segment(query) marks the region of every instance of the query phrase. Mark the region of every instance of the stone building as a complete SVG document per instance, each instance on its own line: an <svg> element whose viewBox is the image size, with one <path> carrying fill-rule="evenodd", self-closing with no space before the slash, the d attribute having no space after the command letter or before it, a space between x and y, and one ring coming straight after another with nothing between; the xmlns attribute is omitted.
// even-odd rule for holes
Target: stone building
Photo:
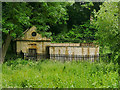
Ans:
<svg viewBox="0 0 120 90"><path fill-rule="evenodd" d="M50 38L42 37L42 35L36 32L36 28L34 25L33 27L29 29L24 32L23 31L24 36L20 38L17 38L16 41L16 47L17 45L16 51L18 55L21 53L23 53L24 58L27 59L31 59L35 60L44 59L49 58L47 59L63 60L71 60L69 61L74 60L94 60L99 58L99 48L98 46L93 44L94 43L51 43L51 39Z"/></svg>
<svg viewBox="0 0 120 90"><path fill-rule="evenodd" d="M17 38L16 43L16 48L17 46L16 50L17 54L20 54L21 52L24 53L24 58L27 59L36 59L47 58L48 56L48 50L47 46L49 46L51 42L52 41L48 38L44 37L41 37L43 36L39 34L36 32L36 28L34 25L33 27L28 30L27 29L24 33L23 31L24 36L20 38Z"/></svg>

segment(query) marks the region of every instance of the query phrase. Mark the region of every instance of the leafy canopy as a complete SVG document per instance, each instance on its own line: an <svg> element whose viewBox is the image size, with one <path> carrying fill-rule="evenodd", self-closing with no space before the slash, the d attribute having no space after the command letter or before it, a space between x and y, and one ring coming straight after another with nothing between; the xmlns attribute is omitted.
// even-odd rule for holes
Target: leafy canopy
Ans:
<svg viewBox="0 0 120 90"><path fill-rule="evenodd" d="M119 8L118 2L105 2L100 6L100 10L98 12L94 12L95 20L93 22L94 25L98 31L96 32L96 36L100 45L104 47L102 48L108 47L109 49L110 51L111 49L111 53L113 53L114 60L115 59L119 60L118 59L120 55L119 53L120 51L120 32L118 26L119 9L118 6ZM106 50L107 52L107 49Z"/></svg>
<svg viewBox="0 0 120 90"><path fill-rule="evenodd" d="M67 3L58 2L54 3L56 2L49 3L51 2L43 2L31 3L21 2L23 3L19 2L5 2L7 3L3 3L3 8L2 8L3 13L2 17L3 16L2 20L3 30L2 29L3 33L3 37L6 37L7 34L11 32L11 36L14 38L15 38L21 34L22 32L28 28L29 28L34 25L38 28L38 31L44 31L44 33L51 27L49 26L57 23L65 23L66 20L68 20L68 16L66 11L66 7L67 5L71 5L72 3L65 2Z"/></svg>
<svg viewBox="0 0 120 90"><path fill-rule="evenodd" d="M93 42L95 39L95 34L96 30L93 28L95 27L90 24L90 21L86 22L85 24L79 25L73 25L73 28L67 32L60 33L59 35L55 36L53 36L54 41L57 42L77 42L81 43L85 42L89 43L87 42Z"/></svg>

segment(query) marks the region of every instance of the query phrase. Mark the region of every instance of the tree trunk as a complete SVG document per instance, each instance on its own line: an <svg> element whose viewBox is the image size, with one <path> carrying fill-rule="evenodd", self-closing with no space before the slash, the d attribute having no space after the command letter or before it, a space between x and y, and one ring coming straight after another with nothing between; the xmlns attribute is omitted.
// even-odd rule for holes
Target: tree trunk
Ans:
<svg viewBox="0 0 120 90"><path fill-rule="evenodd" d="M2 62L3 64L7 51L9 46L12 38L10 35L10 32L7 36L7 37L3 45L2 46Z"/></svg>

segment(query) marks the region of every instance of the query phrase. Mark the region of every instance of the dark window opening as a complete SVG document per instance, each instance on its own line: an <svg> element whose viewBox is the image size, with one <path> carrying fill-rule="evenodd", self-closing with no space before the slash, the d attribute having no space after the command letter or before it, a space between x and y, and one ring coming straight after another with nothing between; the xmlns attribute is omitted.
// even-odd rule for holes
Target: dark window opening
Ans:
<svg viewBox="0 0 120 90"><path fill-rule="evenodd" d="M35 44L27 44L30 45L37 45Z"/></svg>
<svg viewBox="0 0 120 90"><path fill-rule="evenodd" d="M32 32L32 36L36 36L38 34L36 32Z"/></svg>

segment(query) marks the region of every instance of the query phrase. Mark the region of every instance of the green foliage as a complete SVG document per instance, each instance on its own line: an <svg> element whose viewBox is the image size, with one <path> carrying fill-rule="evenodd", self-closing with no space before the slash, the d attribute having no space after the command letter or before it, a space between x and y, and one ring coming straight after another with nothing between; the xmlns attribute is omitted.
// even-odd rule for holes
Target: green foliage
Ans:
<svg viewBox="0 0 120 90"><path fill-rule="evenodd" d="M89 19L90 21L90 15L92 15L92 13L93 9L98 10L99 9L99 5L102 3L99 2L76 2L72 5L67 7L68 10L69 20L68 22L67 20L68 28L71 29L73 25L80 25L88 21Z"/></svg>
<svg viewBox="0 0 120 90"><path fill-rule="evenodd" d="M74 62L76 61L61 63L63 62L48 60L42 60L37 62L31 61L27 61L19 59L18 59L14 61L10 61L3 64L2 69L3 73L2 74L2 84L3 88L25 88L118 88L118 65L114 65L111 61L111 63L106 63L100 62L102 63L88 62Z"/></svg>
<svg viewBox="0 0 120 90"><path fill-rule="evenodd" d="M2 64L0 64L0 89L2 89Z"/></svg>
<svg viewBox="0 0 120 90"><path fill-rule="evenodd" d="M50 25L56 24L58 22L64 23L69 19L67 14L66 7L67 6L73 4L71 3L65 2L67 3L58 2L54 3L56 2L39 2L35 3L31 2L33 3L28 2L30 3L22 2L23 3L15 2L17 3L9 2L5 3L7 2L3 3L2 12L3 13L2 18L2 25L3 31L2 29L3 35L3 40L4 40L7 34L11 32L11 36L14 38L15 38L20 35L23 31L30 27L34 25L37 27L38 32L42 31L48 35L48 30L51 26Z"/></svg>
<svg viewBox="0 0 120 90"><path fill-rule="evenodd" d="M2 6L2 36L3 38L2 43L4 47L2 51L4 52L3 55L3 62L4 60L5 55L6 57L6 53L8 49L8 47L11 41L15 40L17 37L22 36L23 32L24 31L34 25L35 27L36 25L38 33L40 33L44 36L50 37L52 34L53 33L49 32L48 31L52 24L53 25L59 23L66 23L66 20L70 19L68 17L67 11L65 7L70 5L73 3L65 2L66 3L58 2L33 2L35 3L27 2L4 2ZM8 39L7 38L8 36L12 36ZM7 41L8 43L8 44L6 43ZM12 42L11 44L13 45ZM41 33L42 32L44 33Z"/></svg>
<svg viewBox="0 0 120 90"><path fill-rule="evenodd" d="M108 50L112 51L110 52L113 53L113 57L112 60L119 61L120 57L120 53L119 55L120 49L120 32L118 28L118 17L120 17L119 14L118 10L119 6L118 7L118 2L104 2L103 5L100 6L100 9L97 13L96 11L94 12L95 20L93 22L94 25L98 31L96 33L96 37L101 47L105 49L105 50L109 49ZM106 48L107 46L107 49Z"/></svg>
<svg viewBox="0 0 120 90"><path fill-rule="evenodd" d="M67 19L68 20L69 19L68 16L66 9L66 6L70 5L70 3L54 2L45 2L43 3L29 3L29 5L33 8L32 11L31 22L32 24L37 26L38 30L38 31L42 31L46 32L49 28L50 30L50 26L55 24L58 23L65 23Z"/></svg>
<svg viewBox="0 0 120 90"><path fill-rule="evenodd" d="M68 26L68 29L71 29L73 25L80 25L84 23L88 20L90 19L90 12L92 12L88 9L92 7L90 5L89 7L89 2L82 2L84 3L80 2L76 2L71 6L66 7L68 8L69 21L67 22Z"/></svg>
<svg viewBox="0 0 120 90"><path fill-rule="evenodd" d="M2 12L3 13L2 18L2 26L3 30L2 28L3 33L3 37L6 33L7 35L10 31L11 33L12 31L11 36L15 38L17 36L15 35L21 34L22 31L23 33L23 26L27 26L26 27L30 25L30 18L29 18L31 14L29 13L31 13L31 9L28 7L27 6L28 4L24 2L25 3L14 3L8 2L10 3L3 3Z"/></svg>
<svg viewBox="0 0 120 90"><path fill-rule="evenodd" d="M72 30L73 27L74 29L73 25L77 26L82 25L88 21L89 19L90 21L90 15L92 15L92 13L93 9L98 10L99 10L99 5L102 3L100 2L76 2L71 5L68 5L67 7L67 11L69 18L69 20L67 20L67 23L58 23L51 26L50 30L53 34L52 36L56 35L55 39L56 37L59 38L57 37L63 38L58 35L58 34L62 34L60 35L68 33L71 29ZM60 40L60 41L57 42L61 42L61 41L61 39L57 39ZM77 32L79 32L78 30ZM54 42L54 39L53 40ZM56 39L55 40L56 42Z"/></svg>
<svg viewBox="0 0 120 90"><path fill-rule="evenodd" d="M90 23L89 21L84 24L82 25L73 25L73 28L67 32L60 33L59 35L53 37L53 40L57 42L57 41L60 42L81 42L79 43L88 42L86 43L93 42L95 39L95 34L96 30L94 28Z"/></svg>

